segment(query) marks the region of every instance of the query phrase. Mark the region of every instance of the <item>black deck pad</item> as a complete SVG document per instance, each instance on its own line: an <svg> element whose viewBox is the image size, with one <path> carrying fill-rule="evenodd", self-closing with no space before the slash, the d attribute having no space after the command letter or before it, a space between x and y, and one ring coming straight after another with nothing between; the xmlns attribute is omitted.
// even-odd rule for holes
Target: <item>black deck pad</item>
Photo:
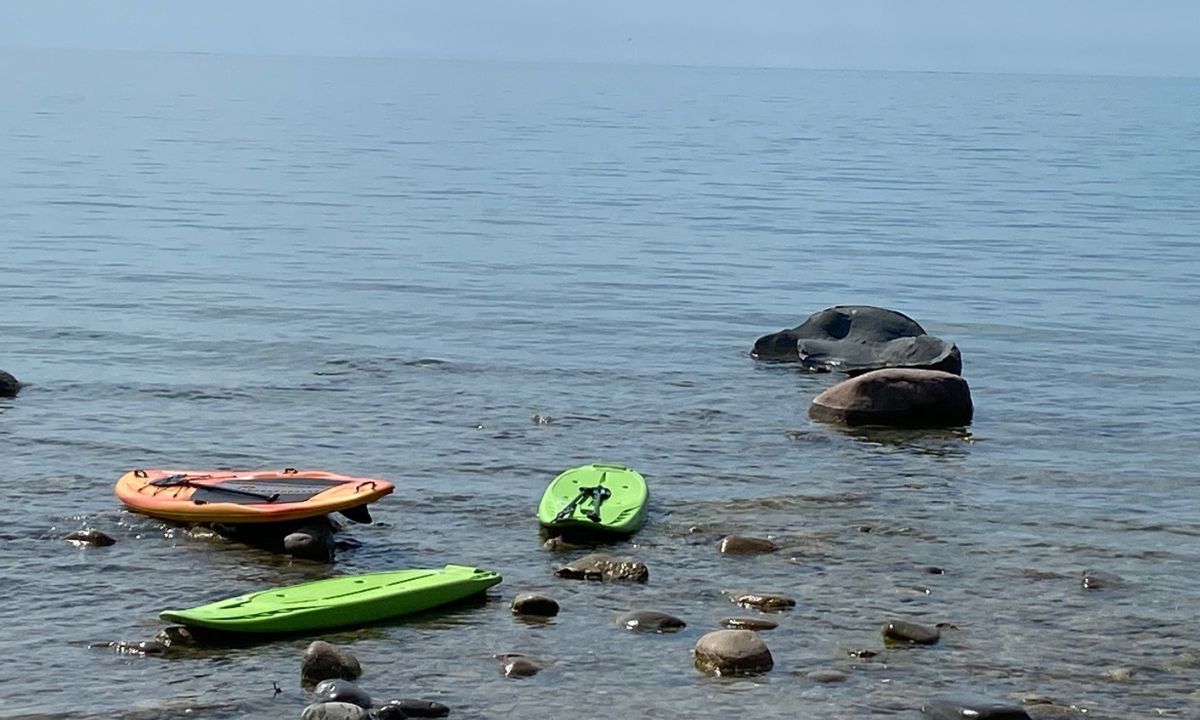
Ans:
<svg viewBox="0 0 1200 720"><path fill-rule="evenodd" d="M230 503L242 505L295 503L305 501L330 488L346 483L346 481L320 478L306 478L301 476L275 480L233 479L212 485L197 486L191 497L192 501L198 504L215 503ZM241 493L255 493L264 497L256 497ZM268 500L271 496L279 494L274 500ZM222 489L227 488L236 492L227 492Z"/></svg>

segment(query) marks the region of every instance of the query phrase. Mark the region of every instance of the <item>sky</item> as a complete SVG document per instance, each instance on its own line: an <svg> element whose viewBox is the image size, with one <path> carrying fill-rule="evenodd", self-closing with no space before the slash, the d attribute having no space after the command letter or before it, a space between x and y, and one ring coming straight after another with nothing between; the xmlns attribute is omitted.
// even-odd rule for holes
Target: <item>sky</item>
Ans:
<svg viewBox="0 0 1200 720"><path fill-rule="evenodd" d="M440 58L734 66L1139 75L1200 76L1200 0L736 0L215 0L0 0L0 48L102 49L261 54Z"/></svg>

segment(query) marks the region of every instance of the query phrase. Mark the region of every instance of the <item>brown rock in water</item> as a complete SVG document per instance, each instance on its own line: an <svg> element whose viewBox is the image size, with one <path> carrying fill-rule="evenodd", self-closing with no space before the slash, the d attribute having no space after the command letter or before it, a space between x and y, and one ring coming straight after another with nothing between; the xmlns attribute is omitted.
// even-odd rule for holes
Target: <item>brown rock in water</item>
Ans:
<svg viewBox="0 0 1200 720"><path fill-rule="evenodd" d="M519 593L512 602L510 607L513 614L526 616L547 617L556 616L559 612L559 604L550 597L534 593Z"/></svg>
<svg viewBox="0 0 1200 720"><path fill-rule="evenodd" d="M9 398L16 397L20 390L21 384L15 377L6 371L0 370L0 397Z"/></svg>
<svg viewBox="0 0 1200 720"><path fill-rule="evenodd" d="M666 613L655 611L634 611L621 615L617 620L617 624L626 629L637 632L659 633L674 632L686 627L686 623L681 619Z"/></svg>
<svg viewBox="0 0 1200 720"><path fill-rule="evenodd" d="M93 529L75 531L66 536L67 540L78 546L108 547L115 544L116 540L110 536L100 531Z"/></svg>
<svg viewBox="0 0 1200 720"><path fill-rule="evenodd" d="M404 720L408 718L415 718L444 717L449 715L450 708L440 702L418 699L402 698L404 699L393 700L379 707L376 711L375 718L379 720Z"/></svg>
<svg viewBox="0 0 1200 720"><path fill-rule="evenodd" d="M970 424L973 416L973 405L968 384L962 377L941 371L910 369L885 369L870 372L845 380L819 394L811 403L809 413L816 420L851 426L869 425L918 428L958 427Z"/></svg>
<svg viewBox="0 0 1200 720"><path fill-rule="evenodd" d="M721 626L730 629L743 629L757 631L765 631L777 628L778 624L769 620L753 618L742 618L727 618L720 621Z"/></svg>
<svg viewBox="0 0 1200 720"><path fill-rule="evenodd" d="M734 595L731 599L735 603L744 607L753 608L768 612L780 612L795 606L797 602L789 596L777 594L746 593L738 595Z"/></svg>
<svg viewBox="0 0 1200 720"><path fill-rule="evenodd" d="M195 644L196 640L191 629L182 625L177 625L173 626L168 626L160 630L156 635L154 640L166 646L183 645L190 645Z"/></svg>
<svg viewBox="0 0 1200 720"><path fill-rule="evenodd" d="M767 646L755 632L747 630L718 630L706 634L697 641L694 652L694 664L700 671L721 676L760 673L768 671L773 668L773 658Z"/></svg>
<svg viewBox="0 0 1200 720"><path fill-rule="evenodd" d="M646 582L649 576L648 568L642 563L627 557L616 557L601 553L592 553L572 562L556 571L557 576L570 579Z"/></svg>
<svg viewBox="0 0 1200 720"><path fill-rule="evenodd" d="M753 537L731 535L723 538L716 544L720 553L727 554L762 554L775 552L779 549L778 545L768 539Z"/></svg>
<svg viewBox="0 0 1200 720"><path fill-rule="evenodd" d="M362 673L361 665L354 655L325 641L313 641L306 649L301 665L302 680L307 683L317 683L323 680L339 678L349 680L356 680Z"/></svg>
<svg viewBox="0 0 1200 720"><path fill-rule="evenodd" d="M367 720L370 716L369 711L353 703L337 702L318 702L306 706L302 711L300 720Z"/></svg>
<svg viewBox="0 0 1200 720"><path fill-rule="evenodd" d="M886 623L881 630L885 640L900 643L929 645L937 643L940 638L940 632L937 628L933 628L905 621L894 620Z"/></svg>

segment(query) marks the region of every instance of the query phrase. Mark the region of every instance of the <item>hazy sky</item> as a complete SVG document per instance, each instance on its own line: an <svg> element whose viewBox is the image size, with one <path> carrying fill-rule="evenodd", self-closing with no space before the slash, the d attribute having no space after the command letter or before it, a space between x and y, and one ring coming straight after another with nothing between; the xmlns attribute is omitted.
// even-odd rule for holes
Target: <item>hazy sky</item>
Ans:
<svg viewBox="0 0 1200 720"><path fill-rule="evenodd" d="M224 52L268 54L350 55L727 65L1173 75L1200 75L1200 0L823 0L467 0L125 0L0 0L0 47L33 47Z"/></svg>

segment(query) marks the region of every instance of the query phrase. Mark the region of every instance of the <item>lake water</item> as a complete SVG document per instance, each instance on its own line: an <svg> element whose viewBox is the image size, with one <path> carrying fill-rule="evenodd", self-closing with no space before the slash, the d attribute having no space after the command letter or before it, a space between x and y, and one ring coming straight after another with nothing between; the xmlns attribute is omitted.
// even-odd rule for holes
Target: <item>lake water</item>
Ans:
<svg viewBox="0 0 1200 720"><path fill-rule="evenodd" d="M88 644L153 637L159 612L275 584L350 572L463 562L501 571L505 581L480 605L323 637L350 648L365 665L361 685L380 700L404 695L442 700L460 717L914 718L923 699L962 690L1015 701L1037 695L1101 718L1199 717L1200 405L1200 80L978 75L5 51L0 58L0 366L29 384L16 400L0 400L0 503L9 510L3 529L0 718L295 718L307 701L297 671L308 637L133 658ZM807 419L808 401L838 378L750 360L752 341L835 303L894 307L959 345L977 409L969 433L845 433ZM374 506L375 524L347 529L362 545L328 566L282 558L124 513L111 488L132 467L287 467L324 468L394 480L397 493ZM651 582L639 587L556 580L552 569L580 554L544 550L533 515L543 487L562 469L603 458L640 468L652 486L652 519L633 541L612 548L648 563ZM713 680L694 671L689 653L698 637L738 611L727 595L737 590L785 591L799 601L765 637L777 666L757 679ZM890 618L957 625L933 648L883 649L878 628ZM670 611L690 623L677 635L637 636L616 628L615 615L634 608ZM506 605L518 590L544 590L563 603L562 615L544 626L515 621ZM752 559L720 557L713 543L726 532L774 537L784 550ZM525 652L546 665L534 679L505 680L492 653ZM114 547L76 549L61 537L85 526L114 535ZM1079 576L1089 568L1119 576L1118 587L1085 591ZM844 683L818 685L802 675L818 668L846 671ZM857 647L881 651L869 662L848 656Z"/></svg>

